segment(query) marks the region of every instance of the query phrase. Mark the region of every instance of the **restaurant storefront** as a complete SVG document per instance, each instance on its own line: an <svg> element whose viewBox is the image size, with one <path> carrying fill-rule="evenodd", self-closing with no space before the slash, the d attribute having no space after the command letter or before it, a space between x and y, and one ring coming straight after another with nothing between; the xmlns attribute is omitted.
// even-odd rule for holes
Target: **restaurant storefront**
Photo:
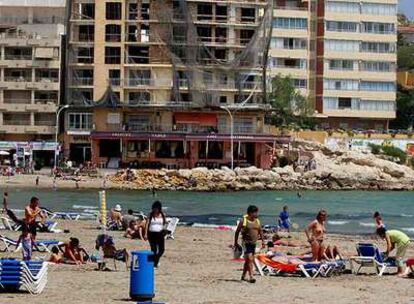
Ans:
<svg viewBox="0 0 414 304"><path fill-rule="evenodd" d="M231 147L232 137L228 134L214 134L214 130L207 134L193 132L192 134L154 132L148 133L124 131L120 132L91 132L92 152L92 162L104 167L112 159L118 159L120 167L147 168L156 168L165 167L174 169L200 167L218 168L224 165L230 166L231 158ZM254 166L265 168L270 167L271 149L278 144L285 144L289 142L289 138L265 134L246 135L234 134L233 139L233 157L235 166Z"/></svg>

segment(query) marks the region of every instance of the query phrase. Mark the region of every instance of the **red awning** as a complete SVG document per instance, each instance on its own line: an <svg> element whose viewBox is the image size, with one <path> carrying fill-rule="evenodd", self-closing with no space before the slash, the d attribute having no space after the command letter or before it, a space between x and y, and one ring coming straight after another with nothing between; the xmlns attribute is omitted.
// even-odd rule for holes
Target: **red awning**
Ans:
<svg viewBox="0 0 414 304"><path fill-rule="evenodd" d="M217 126L217 114L213 113L197 113L185 112L181 112L179 113L174 113L175 123L178 124L197 124L205 126Z"/></svg>

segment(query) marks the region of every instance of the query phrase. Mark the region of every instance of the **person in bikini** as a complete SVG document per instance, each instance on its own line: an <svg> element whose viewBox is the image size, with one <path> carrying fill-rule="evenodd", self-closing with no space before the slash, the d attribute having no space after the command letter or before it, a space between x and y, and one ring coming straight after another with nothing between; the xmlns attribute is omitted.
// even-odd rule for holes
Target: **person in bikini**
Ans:
<svg viewBox="0 0 414 304"><path fill-rule="evenodd" d="M235 248L239 247L238 241L240 233L242 234L243 248L244 246L245 261L242 274L241 281L247 281L251 283L255 283L256 281L253 277L253 263L257 240L262 239L262 247L265 248L263 233L261 226L260 220L258 218L258 208L252 205L247 208L247 213L239 223L235 232L234 247ZM249 279L245 279L247 274L249 274Z"/></svg>
<svg viewBox="0 0 414 304"><path fill-rule="evenodd" d="M324 240L326 232L325 223L327 218L327 214L326 210L322 209L318 213L315 220L314 220L306 227L305 232L307 239L311 246L312 252L312 261L320 261L324 256L326 249L324 245Z"/></svg>

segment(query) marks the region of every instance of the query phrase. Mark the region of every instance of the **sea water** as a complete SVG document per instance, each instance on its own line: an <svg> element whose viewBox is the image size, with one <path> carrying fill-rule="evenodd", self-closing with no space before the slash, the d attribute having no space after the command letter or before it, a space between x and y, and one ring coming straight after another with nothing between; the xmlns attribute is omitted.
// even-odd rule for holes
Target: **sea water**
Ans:
<svg viewBox="0 0 414 304"><path fill-rule="evenodd" d="M163 204L168 215L180 217L181 222L210 225L235 225L236 221L245 211L248 205L254 204L259 207L262 224L276 224L278 214L284 205L288 205L292 222L297 223L302 230L307 223L314 218L319 209L324 207L328 212L328 220L327 225L328 231L333 233L358 234L373 233L375 226L372 215L375 210L380 212L387 227L399 229L414 237L414 192L352 191L305 191L300 193L292 191L261 191L239 192L198 192L158 191L154 197L151 191L107 190L107 199L108 209L116 204L120 204L125 212L129 208L138 211L148 212L153 201L160 200ZM99 197L98 190L49 190L48 189L8 189L11 208L16 209L22 209L32 196L38 196L42 206L52 210L61 211L92 212L98 209L99 203Z"/></svg>

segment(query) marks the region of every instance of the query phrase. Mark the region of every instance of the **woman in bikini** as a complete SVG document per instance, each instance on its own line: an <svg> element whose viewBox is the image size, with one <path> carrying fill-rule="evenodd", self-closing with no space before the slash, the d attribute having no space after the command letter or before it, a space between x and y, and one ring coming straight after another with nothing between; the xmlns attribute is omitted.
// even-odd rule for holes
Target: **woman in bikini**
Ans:
<svg viewBox="0 0 414 304"><path fill-rule="evenodd" d="M318 212L315 220L314 220L306 227L305 232L307 239L311 246L312 252L312 261L320 261L323 257L325 252L324 239L326 232L325 223L327 218L327 214L326 210L322 209Z"/></svg>

